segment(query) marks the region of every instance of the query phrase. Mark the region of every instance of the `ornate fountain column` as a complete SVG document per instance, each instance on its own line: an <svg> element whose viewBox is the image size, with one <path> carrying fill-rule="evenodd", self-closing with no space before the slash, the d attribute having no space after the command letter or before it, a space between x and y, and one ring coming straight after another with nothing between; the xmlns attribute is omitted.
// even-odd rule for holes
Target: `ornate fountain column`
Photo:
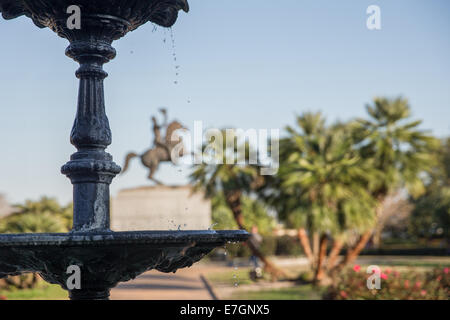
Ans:
<svg viewBox="0 0 450 320"><path fill-rule="evenodd" d="M71 42L65 54L80 63L80 67L76 72L76 76L80 79L77 112L71 135L71 143L79 150L71 156L71 160L61 168L62 173L69 177L73 185L74 216L73 221L73 231L80 231L109 230L110 224L110 197L109 186L115 176L120 172L121 168L112 161L112 156L104 150L112 143L110 125L105 111L103 80L109 75L103 70L103 65L115 57L116 51L111 45L114 38L122 36L129 22L113 17L106 17L90 16L82 20L82 32L77 30L71 31L63 27L64 36ZM102 25L98 25L101 20Z"/></svg>

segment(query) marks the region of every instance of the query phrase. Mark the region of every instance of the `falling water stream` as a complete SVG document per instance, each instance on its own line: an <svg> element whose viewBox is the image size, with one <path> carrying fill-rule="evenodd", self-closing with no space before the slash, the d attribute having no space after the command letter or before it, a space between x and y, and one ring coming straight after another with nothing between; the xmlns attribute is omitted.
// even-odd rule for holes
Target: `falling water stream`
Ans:
<svg viewBox="0 0 450 320"><path fill-rule="evenodd" d="M237 266L235 261L233 261L233 267L234 271L232 276L233 278L234 283L234 287L238 287L239 285L239 281L240 283L238 275L238 266Z"/></svg>
<svg viewBox="0 0 450 320"><path fill-rule="evenodd" d="M174 83L175 85L179 83L178 77L179 75L179 71L180 67L177 62L176 46L175 41L173 30L174 29L170 28L170 35L172 51L173 62L175 70L175 78Z"/></svg>

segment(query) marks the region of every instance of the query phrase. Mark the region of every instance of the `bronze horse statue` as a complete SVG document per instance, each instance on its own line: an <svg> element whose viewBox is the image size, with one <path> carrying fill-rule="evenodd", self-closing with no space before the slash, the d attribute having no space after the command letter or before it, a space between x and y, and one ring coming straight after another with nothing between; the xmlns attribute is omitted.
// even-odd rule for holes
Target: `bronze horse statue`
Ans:
<svg viewBox="0 0 450 320"><path fill-rule="evenodd" d="M161 162L165 162L174 161L173 156L182 157L187 154L181 137L176 134L176 131L180 129L186 129L182 124L177 121L173 121L168 124L167 119L167 113L166 109L159 109L160 113L164 116L163 124L159 125L155 116L152 117L153 130L154 136L154 144L152 148L139 155L131 151L125 158L125 164L122 171L122 174L128 170L129 166L130 160L136 157L140 157L142 164L149 169L149 173L148 178L158 184L163 184L153 177ZM165 136L162 140L161 130L165 128ZM177 152L174 155L173 152Z"/></svg>

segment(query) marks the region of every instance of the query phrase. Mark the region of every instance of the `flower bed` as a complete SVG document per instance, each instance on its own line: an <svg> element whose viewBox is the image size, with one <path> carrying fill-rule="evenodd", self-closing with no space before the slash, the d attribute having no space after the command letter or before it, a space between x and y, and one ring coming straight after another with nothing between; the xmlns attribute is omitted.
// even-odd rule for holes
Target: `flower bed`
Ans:
<svg viewBox="0 0 450 320"><path fill-rule="evenodd" d="M439 268L428 272L406 271L400 271L388 268L374 272L374 274L368 274L360 265L356 265L352 268L345 271L340 275L335 284L329 287L324 294L323 299L342 300L355 300L359 299L370 300L448 300L450 297L450 279L449 268ZM369 289L367 283L369 278L374 275L380 277L380 289Z"/></svg>

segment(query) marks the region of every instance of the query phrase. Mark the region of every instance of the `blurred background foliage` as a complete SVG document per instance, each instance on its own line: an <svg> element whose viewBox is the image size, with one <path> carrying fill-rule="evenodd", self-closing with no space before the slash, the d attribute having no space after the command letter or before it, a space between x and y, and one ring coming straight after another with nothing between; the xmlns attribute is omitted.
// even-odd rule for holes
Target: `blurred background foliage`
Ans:
<svg viewBox="0 0 450 320"><path fill-rule="evenodd" d="M246 229L250 229L254 226L258 227L258 232L263 235L270 235L276 225L276 221L273 215L270 214L268 208L259 200L244 196L242 199L242 212L244 219ZM238 227L231 210L226 203L224 195L221 193L212 198L212 218L214 225L214 229L219 230L230 230L237 229Z"/></svg>
<svg viewBox="0 0 450 320"><path fill-rule="evenodd" d="M65 206L60 205L57 200L52 198L42 197L41 199L36 201L28 200L24 203L13 206L14 212L0 220L0 233L54 233L67 232L71 229L72 223L72 204Z"/></svg>
<svg viewBox="0 0 450 320"><path fill-rule="evenodd" d="M36 201L28 200L21 204L13 205L13 213L0 219L0 233L64 233L69 231L72 226L72 204L65 206L60 205L57 200L52 198L43 197ZM0 289L12 290L19 289L32 289L37 287L43 283L42 279L36 274L24 274L19 276L10 276L0 280Z"/></svg>

